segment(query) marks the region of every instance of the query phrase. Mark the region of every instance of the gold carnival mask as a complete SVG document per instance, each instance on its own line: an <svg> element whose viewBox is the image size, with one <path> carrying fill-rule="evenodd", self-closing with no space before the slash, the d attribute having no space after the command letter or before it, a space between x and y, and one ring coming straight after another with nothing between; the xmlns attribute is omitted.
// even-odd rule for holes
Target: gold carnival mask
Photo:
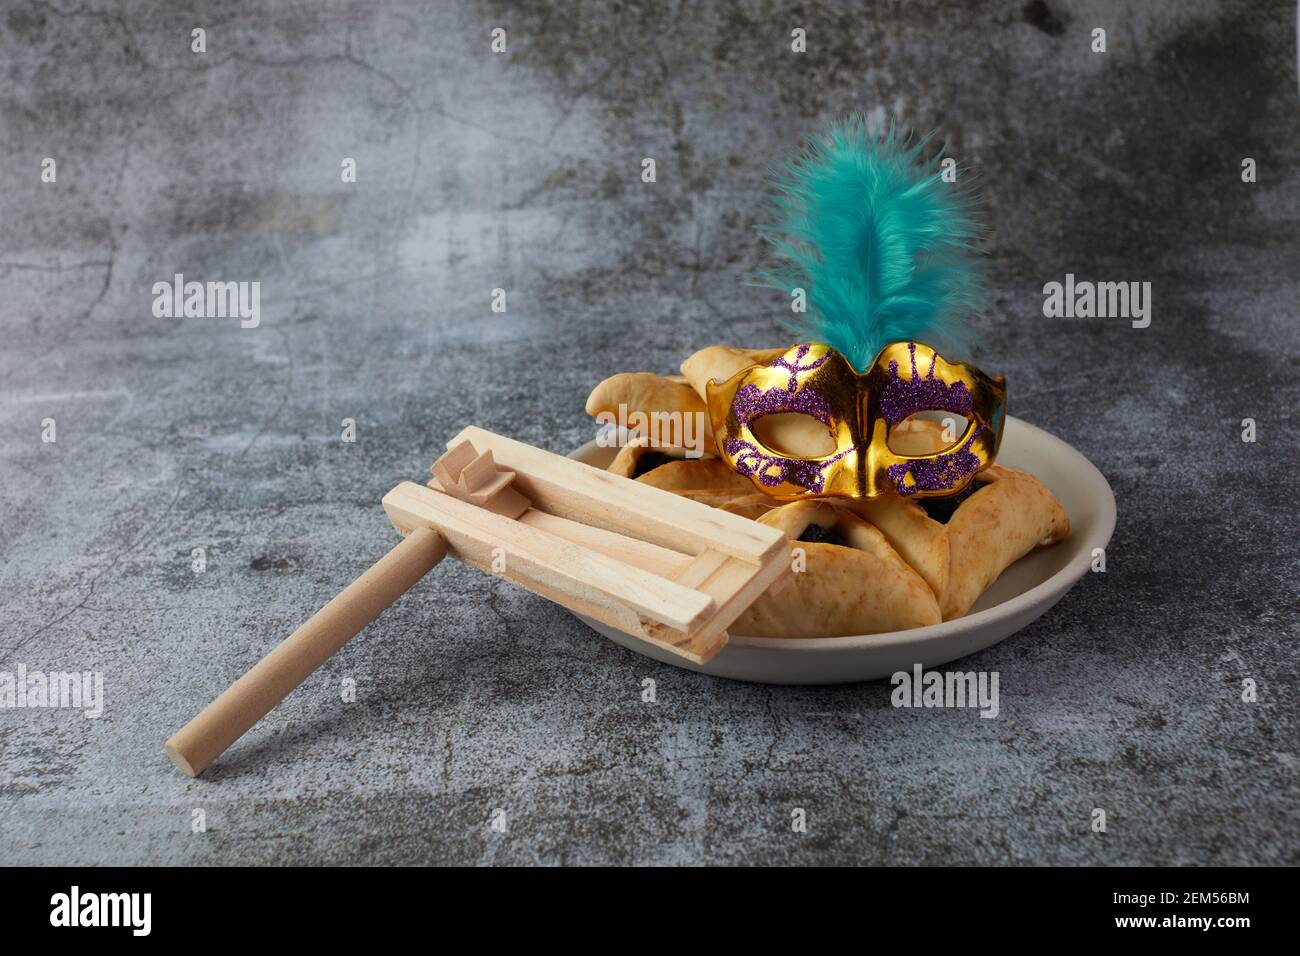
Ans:
<svg viewBox="0 0 1300 956"><path fill-rule="evenodd" d="M988 376L969 364L948 362L923 343L901 341L883 347L867 370L859 374L841 354L820 342L795 345L769 365L753 365L724 382L707 383L710 418L721 457L765 493L781 500L832 496L870 498L888 495L931 497L951 495L965 488L978 472L993 462L1000 444L1005 418L1005 378ZM967 418L967 430L951 445L932 455L912 456L894 453L889 446L890 431L911 416L922 411L947 411ZM833 453L818 457L802 457L768 447L753 430L757 421L776 414L808 415L826 428L836 447Z"/></svg>

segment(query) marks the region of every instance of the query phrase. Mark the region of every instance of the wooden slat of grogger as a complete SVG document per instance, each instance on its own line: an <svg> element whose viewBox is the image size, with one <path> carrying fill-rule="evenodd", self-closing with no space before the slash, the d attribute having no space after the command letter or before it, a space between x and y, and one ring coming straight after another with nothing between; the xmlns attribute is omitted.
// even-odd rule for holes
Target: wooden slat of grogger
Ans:
<svg viewBox="0 0 1300 956"><path fill-rule="evenodd" d="M701 590L704 583L716 575L728 561L740 561L713 548L707 548L692 559L690 563L673 579L678 583L696 590ZM751 575L760 569L744 561L741 566L743 574L745 564L748 565L748 574Z"/></svg>
<svg viewBox="0 0 1300 956"><path fill-rule="evenodd" d="M643 619L644 639L673 653L700 664L706 663L725 646L729 638L725 630L716 628L709 624L693 635L688 635L655 622Z"/></svg>
<svg viewBox="0 0 1300 956"><path fill-rule="evenodd" d="M712 597L719 609L700 631L698 636L703 637L716 629L729 628L740 615L762 594L779 589L789 578L792 573L788 559L772 562L752 575L747 567L740 567L734 558L700 586L700 590Z"/></svg>
<svg viewBox="0 0 1300 956"><path fill-rule="evenodd" d="M782 586L791 573L788 559L773 561L760 568L734 558L726 557L720 563L710 559L707 550L677 578L678 583L688 584L713 598L719 610L691 637L696 643L705 644L716 634L729 628L745 609L764 593Z"/></svg>
<svg viewBox="0 0 1300 956"><path fill-rule="evenodd" d="M718 609L709 596L512 519L507 518L411 482L403 482L386 495L382 505L400 531L427 524L446 536L453 552L466 561L493 574L494 549L504 549L504 568L499 575L527 587L534 580L561 594L593 605L606 605L608 597L620 601L639 614L691 634Z"/></svg>
<svg viewBox="0 0 1300 956"><path fill-rule="evenodd" d="M787 551L785 535L776 529L583 464L472 426L465 429L448 443L449 448L468 439L478 451L490 449L498 466L515 472L514 486L541 511L637 537L661 546L698 553L708 547L757 564L764 564Z"/></svg>
<svg viewBox="0 0 1300 956"><path fill-rule="evenodd" d="M707 661L725 645L728 639L727 630L747 607L763 593L777 589L787 581L791 573L788 560L774 561L761 568L735 558L706 550L685 567L675 580L710 595L718 606L717 612L697 630L689 635L660 625L647 625L647 629L655 643L695 660Z"/></svg>
<svg viewBox="0 0 1300 956"><path fill-rule="evenodd" d="M622 534L550 514L531 507L517 519L521 522L583 546L617 560L632 564L651 573L687 586L684 582L678 580L679 576L694 559L689 555Z"/></svg>

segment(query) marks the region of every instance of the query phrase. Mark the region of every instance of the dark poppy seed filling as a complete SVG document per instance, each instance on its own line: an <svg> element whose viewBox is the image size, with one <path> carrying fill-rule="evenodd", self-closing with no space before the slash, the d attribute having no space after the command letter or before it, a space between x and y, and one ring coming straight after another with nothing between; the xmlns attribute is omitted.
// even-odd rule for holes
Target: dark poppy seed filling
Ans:
<svg viewBox="0 0 1300 956"><path fill-rule="evenodd" d="M808 525L798 537L798 541L809 543L822 543L850 547L848 543L836 527L825 528L817 524L813 523Z"/></svg>
<svg viewBox="0 0 1300 956"><path fill-rule="evenodd" d="M949 522L956 510L962 503L983 486L973 482L959 492L951 496L915 499L932 519L944 524Z"/></svg>
<svg viewBox="0 0 1300 956"><path fill-rule="evenodd" d="M640 456L635 463L632 478L638 477L675 460L670 456L660 451L650 451Z"/></svg>

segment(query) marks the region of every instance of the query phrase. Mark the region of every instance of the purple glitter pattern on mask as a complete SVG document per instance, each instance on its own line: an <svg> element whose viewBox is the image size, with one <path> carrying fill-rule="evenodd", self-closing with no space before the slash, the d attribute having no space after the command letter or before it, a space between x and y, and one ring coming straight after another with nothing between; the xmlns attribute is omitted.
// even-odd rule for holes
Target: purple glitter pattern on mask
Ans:
<svg viewBox="0 0 1300 956"><path fill-rule="evenodd" d="M920 491L947 491L978 470L981 464L980 458L971 452L970 448L977 436L983 431L985 426L981 424L976 427L965 443L956 451L931 458L890 465L887 470L888 477L894 482L900 495L910 495ZM910 474L914 483L909 486L905 484L905 478Z"/></svg>
<svg viewBox="0 0 1300 956"><path fill-rule="evenodd" d="M969 416L973 408L972 397L964 382L959 381L949 385L935 378L936 354L932 359L928 374L924 379L919 376L916 364L916 343L910 343L912 379L904 380L899 377L897 360L889 363L890 380L881 393L880 404L882 415L892 427L917 412L931 410L946 411Z"/></svg>
<svg viewBox="0 0 1300 956"><path fill-rule="evenodd" d="M799 346L796 355L792 364L785 359L784 355L780 356L770 364L772 368L783 368L789 371L788 392L794 392L797 386L797 375L802 372L811 371L819 367L829 359L831 353L829 351L820 358L806 365L801 364L812 343L806 343Z"/></svg>
<svg viewBox="0 0 1300 956"><path fill-rule="evenodd" d="M735 459L737 473L747 477L756 477L760 484L771 487L787 482L803 487L814 493L820 493L824 487L824 470L830 465L857 449L848 449L825 461L813 461L767 454L750 442L730 439L726 445L726 452Z"/></svg>
<svg viewBox="0 0 1300 956"><path fill-rule="evenodd" d="M747 384L738 390L733 400L732 409L738 421L747 424L759 418L778 413L800 413L809 415L827 425L830 420L830 409L824 397L809 387L796 392L778 388L761 391L754 384Z"/></svg>
<svg viewBox="0 0 1300 956"><path fill-rule="evenodd" d="M831 418L830 408L824 396L811 387L798 388L797 374L815 370L830 358L829 352L816 360L802 364L811 344L801 344L792 362L783 355L771 363L770 368L782 368L789 372L788 387L760 390L756 385L748 384L736 391L731 407L732 413L739 422L746 425L764 416L782 413L806 414L829 426ZM854 449L843 452L826 461L815 461L770 454L751 442L732 439L725 444L726 452L734 459L737 472L747 477L756 477L760 484L770 488L786 481L819 493L824 486L824 469Z"/></svg>
<svg viewBox="0 0 1300 956"><path fill-rule="evenodd" d="M732 412L740 423L747 424L766 415L789 412L807 414L828 425L830 420L830 409L824 397L817 391L808 387L798 391L797 375L817 368L829 358L829 353L806 365L801 363L810 346L806 344L800 346L792 364L782 355L771 364L770 368L783 368L789 371L789 381L786 389L774 388L763 391L753 384L747 384L737 391L732 401Z"/></svg>

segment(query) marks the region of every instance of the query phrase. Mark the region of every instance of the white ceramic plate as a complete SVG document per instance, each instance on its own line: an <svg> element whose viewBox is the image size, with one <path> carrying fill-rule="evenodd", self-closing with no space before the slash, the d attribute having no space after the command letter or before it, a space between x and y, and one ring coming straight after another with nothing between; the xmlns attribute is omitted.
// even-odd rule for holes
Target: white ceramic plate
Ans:
<svg viewBox="0 0 1300 956"><path fill-rule="evenodd" d="M1091 567L1094 549L1107 545L1116 521L1116 502L1107 480L1083 455L1053 435L1016 418L1008 417L998 463L1034 474L1057 496L1069 515L1072 531L1063 542L1033 552L1007 569L963 618L927 627L883 634L810 639L771 639L732 634L726 647L705 665L698 665L578 614L589 626L626 648L662 662L719 677L776 684L833 684L879 679L921 663L924 668L941 665L989 647L1018 631L1050 609ZM598 446L593 440L569 456L604 469L618 449Z"/></svg>

